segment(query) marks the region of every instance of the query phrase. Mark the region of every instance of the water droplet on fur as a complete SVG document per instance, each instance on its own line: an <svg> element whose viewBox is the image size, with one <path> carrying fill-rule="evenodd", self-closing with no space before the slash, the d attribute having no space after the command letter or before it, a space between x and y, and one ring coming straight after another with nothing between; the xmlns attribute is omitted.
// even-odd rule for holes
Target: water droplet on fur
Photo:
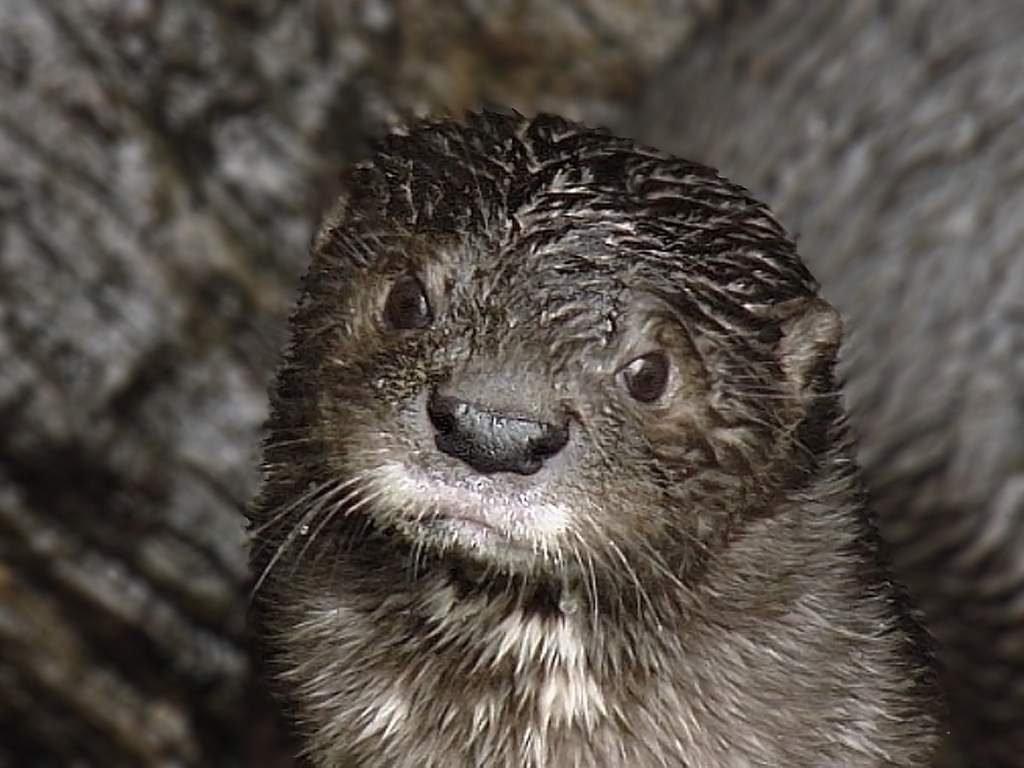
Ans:
<svg viewBox="0 0 1024 768"><path fill-rule="evenodd" d="M302 536L308 535L310 530L310 524L304 524L300 526L298 533Z"/></svg>
<svg viewBox="0 0 1024 768"><path fill-rule="evenodd" d="M578 601L573 597L564 595L560 598L559 605L559 610L564 614L570 615L575 613L578 609Z"/></svg>
<svg viewBox="0 0 1024 768"><path fill-rule="evenodd" d="M385 386L386 381L382 378L378 378L373 381L373 387L377 390L382 390Z"/></svg>

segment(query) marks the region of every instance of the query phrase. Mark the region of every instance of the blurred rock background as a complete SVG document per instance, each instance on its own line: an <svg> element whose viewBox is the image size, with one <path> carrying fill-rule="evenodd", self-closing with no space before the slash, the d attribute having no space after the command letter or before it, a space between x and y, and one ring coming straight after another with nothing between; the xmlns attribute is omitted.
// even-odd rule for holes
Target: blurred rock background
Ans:
<svg viewBox="0 0 1024 768"><path fill-rule="evenodd" d="M371 138L409 115L499 105L560 112L718 167L774 206L831 298L847 313L849 397L873 496L899 566L939 643L958 724L952 760L963 766L1024 766L1024 6L1014 0L860 0L851 3L715 0L209 0L0 0L0 767L288 767L290 746L254 674L245 634L247 575L241 511L253 492L265 393L309 239L343 165L366 154Z"/></svg>

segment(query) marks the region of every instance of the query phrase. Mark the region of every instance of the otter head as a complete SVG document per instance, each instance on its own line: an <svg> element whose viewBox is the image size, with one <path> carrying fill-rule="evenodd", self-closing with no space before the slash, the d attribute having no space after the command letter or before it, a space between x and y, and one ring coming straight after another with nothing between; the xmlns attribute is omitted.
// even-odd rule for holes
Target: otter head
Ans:
<svg viewBox="0 0 1024 768"><path fill-rule="evenodd" d="M836 313L816 296L816 285L768 209L709 169L553 117L525 118L487 114L419 125L385 140L374 158L348 172L344 195L319 232L293 324L293 342L274 394L265 486L255 515L275 556L306 557L370 537L389 540L413 558L453 559L503 571L557 574L634 571L649 567L685 577L745 516L758 514L812 471L834 416L831 373L840 333Z"/></svg>

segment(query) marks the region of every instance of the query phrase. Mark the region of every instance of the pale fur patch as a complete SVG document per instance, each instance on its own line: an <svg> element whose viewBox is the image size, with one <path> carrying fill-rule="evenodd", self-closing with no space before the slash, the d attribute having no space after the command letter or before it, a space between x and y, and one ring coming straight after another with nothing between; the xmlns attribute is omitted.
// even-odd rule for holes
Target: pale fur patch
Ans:
<svg viewBox="0 0 1024 768"><path fill-rule="evenodd" d="M543 486L510 495L508 488L500 487L492 490L489 486L497 481L490 478L476 478L472 484L456 486L422 473L401 462L387 461L375 466L371 473L374 486L381 489L381 505L397 510L457 509L468 518L480 520L514 538L541 547L553 547L558 536L569 526L571 509L565 504L551 502L544 497Z"/></svg>
<svg viewBox="0 0 1024 768"><path fill-rule="evenodd" d="M367 739L376 736L386 739L391 737L399 732L408 718L410 709L407 697L396 688L392 687L381 692L372 699L372 706L367 708L368 719L361 731L360 738Z"/></svg>
<svg viewBox="0 0 1024 768"><path fill-rule="evenodd" d="M576 624L566 619L551 619L515 611L498 624L492 632L492 646L495 650L489 661L496 665L507 659L511 662L518 676L532 677L536 690L534 697L543 731L552 726L580 725L585 730L592 730L608 713L604 695L589 669L585 647Z"/></svg>

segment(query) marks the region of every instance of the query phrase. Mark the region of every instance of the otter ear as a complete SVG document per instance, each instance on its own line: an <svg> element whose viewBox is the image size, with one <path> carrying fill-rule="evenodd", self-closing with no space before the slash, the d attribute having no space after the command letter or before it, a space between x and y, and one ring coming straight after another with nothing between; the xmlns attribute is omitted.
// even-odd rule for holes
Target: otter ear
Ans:
<svg viewBox="0 0 1024 768"><path fill-rule="evenodd" d="M842 322L838 313L829 303L818 297L791 300L780 307L782 337L778 346L780 364L795 395L802 396L831 387L831 372L835 364L842 335Z"/></svg>

